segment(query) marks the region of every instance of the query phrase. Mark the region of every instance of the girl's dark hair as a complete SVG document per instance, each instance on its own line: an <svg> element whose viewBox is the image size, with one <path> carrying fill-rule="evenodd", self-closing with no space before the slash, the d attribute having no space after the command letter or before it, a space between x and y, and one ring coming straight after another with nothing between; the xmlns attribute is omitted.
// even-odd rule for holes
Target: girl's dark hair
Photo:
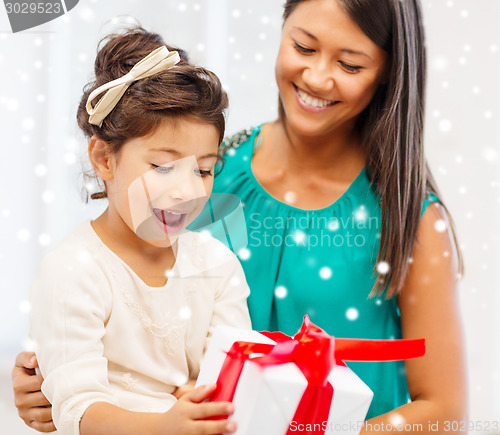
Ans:
<svg viewBox="0 0 500 435"><path fill-rule="evenodd" d="M180 49L167 45L158 34L149 32L140 27L134 27L122 33L109 35L100 42L98 47L105 43L98 51L94 66L95 80L86 85L77 112L77 123L88 138L95 136L109 143L112 153L117 153L127 140L150 135L167 118L182 116L191 116L215 126L219 132L219 145L224 137L225 125L225 111L228 105L228 99L217 76L209 70L191 65L186 52ZM173 67L152 76L133 82L111 112L104 120L101 127L90 124L86 108L87 99L93 90L128 73L135 65L154 50L164 45L171 51L177 51L182 60ZM92 194L91 199L107 197L106 191Z"/></svg>
<svg viewBox="0 0 500 435"><path fill-rule="evenodd" d="M377 262L385 261L390 264L390 272L384 275L379 272L371 295L385 293L386 297L392 297L401 290L409 269L424 198L429 191L440 197L438 189L424 156L423 147L426 59L422 13L419 0L337 0L341 7L369 38L389 54L389 69L388 82L380 86L369 105L359 116L356 131L360 134L367 157L367 173L381 199L382 224ZM299 4L308 0L286 0L283 17L285 21ZM462 257L458 251L460 273L464 271ZM455 246L458 246L454 226L450 216ZM284 111L280 101L279 106L280 118L284 120Z"/></svg>

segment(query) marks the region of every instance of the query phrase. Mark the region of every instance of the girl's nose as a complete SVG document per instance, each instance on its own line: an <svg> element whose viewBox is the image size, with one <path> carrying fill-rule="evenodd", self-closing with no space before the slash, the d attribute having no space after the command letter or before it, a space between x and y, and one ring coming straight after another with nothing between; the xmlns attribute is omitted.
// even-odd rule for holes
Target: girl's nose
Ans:
<svg viewBox="0 0 500 435"><path fill-rule="evenodd" d="M204 185L202 179L192 170L186 170L184 171L180 171L174 176L172 180L169 180L168 193L169 196L177 201L183 202L206 195Z"/></svg>

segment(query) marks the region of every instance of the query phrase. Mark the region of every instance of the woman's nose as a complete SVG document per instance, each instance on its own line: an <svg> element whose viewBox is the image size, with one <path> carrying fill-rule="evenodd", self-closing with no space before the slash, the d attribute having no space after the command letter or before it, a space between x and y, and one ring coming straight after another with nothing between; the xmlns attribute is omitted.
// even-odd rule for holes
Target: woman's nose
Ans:
<svg viewBox="0 0 500 435"><path fill-rule="evenodd" d="M306 85L314 92L322 94L329 92L334 89L335 83L333 74L333 70L329 63L322 61L318 61L305 69L303 73L303 80Z"/></svg>

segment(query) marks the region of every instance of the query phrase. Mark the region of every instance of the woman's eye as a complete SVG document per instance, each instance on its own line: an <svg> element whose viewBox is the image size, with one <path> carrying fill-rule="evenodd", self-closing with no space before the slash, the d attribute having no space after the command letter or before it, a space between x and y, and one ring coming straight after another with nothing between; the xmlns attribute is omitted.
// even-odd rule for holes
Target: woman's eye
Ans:
<svg viewBox="0 0 500 435"><path fill-rule="evenodd" d="M363 68L360 66L355 66L347 64L343 62L340 62L341 65L346 71L354 73L357 72L358 72Z"/></svg>
<svg viewBox="0 0 500 435"><path fill-rule="evenodd" d="M197 169L196 168L195 173L201 177L206 177L214 175L212 174L214 173L210 170L205 170Z"/></svg>
<svg viewBox="0 0 500 435"><path fill-rule="evenodd" d="M295 49L301 53L308 54L314 53L315 50L307 48L301 45L296 42L294 42Z"/></svg>
<svg viewBox="0 0 500 435"><path fill-rule="evenodd" d="M165 174L170 172L174 169L173 168L172 166L162 166L151 164L151 166L155 172L157 172L161 174Z"/></svg>

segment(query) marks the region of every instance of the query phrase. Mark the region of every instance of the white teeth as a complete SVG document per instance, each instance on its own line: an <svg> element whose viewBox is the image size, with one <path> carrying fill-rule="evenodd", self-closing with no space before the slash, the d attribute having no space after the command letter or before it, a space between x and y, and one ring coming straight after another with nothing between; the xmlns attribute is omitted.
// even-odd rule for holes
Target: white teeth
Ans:
<svg viewBox="0 0 500 435"><path fill-rule="evenodd" d="M301 100L306 104L315 107L325 107L325 106L333 104L333 102L332 101L319 99L312 97L311 96L300 89L297 88L297 92Z"/></svg>
<svg viewBox="0 0 500 435"><path fill-rule="evenodd" d="M175 215L180 216L183 214L181 213L177 213L172 211L168 211L168 213Z"/></svg>

